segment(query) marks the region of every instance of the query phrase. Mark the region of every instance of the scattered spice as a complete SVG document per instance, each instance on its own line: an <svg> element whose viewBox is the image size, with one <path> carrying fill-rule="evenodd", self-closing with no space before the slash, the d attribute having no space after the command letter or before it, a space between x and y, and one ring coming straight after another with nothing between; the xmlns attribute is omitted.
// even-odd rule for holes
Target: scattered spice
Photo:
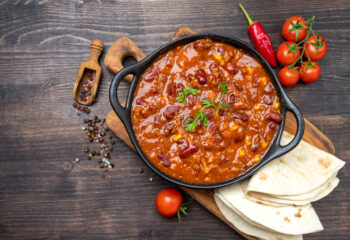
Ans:
<svg viewBox="0 0 350 240"><path fill-rule="evenodd" d="M110 134L107 138L112 139L110 145L105 139L105 132L107 131L107 127L105 125L105 119L101 119L95 115L92 119L84 118L83 123L87 125L81 128L88 137L89 142L100 145L98 147L99 150L94 150L87 148L89 147L84 148L84 152L89 153L88 157L88 161L92 159L96 156L103 156L96 159L99 164L99 167L107 169L110 168L114 168L114 164L110 162L110 153L113 149L112 144L113 138ZM73 103L73 107L75 106L81 108L77 103Z"/></svg>
<svg viewBox="0 0 350 240"><path fill-rule="evenodd" d="M79 105L80 104L74 103L73 104L73 108L75 108L80 111L85 113L88 114L90 113L90 109L88 107ZM80 113L76 113L78 114L79 117L80 115Z"/></svg>
<svg viewBox="0 0 350 240"><path fill-rule="evenodd" d="M78 158L76 158L75 161L78 162L81 160Z"/></svg>
<svg viewBox="0 0 350 240"><path fill-rule="evenodd" d="M88 99L91 95L91 91L94 78L94 71L92 70L87 70L83 80L85 80L80 91L80 95L79 96L81 101L87 101Z"/></svg>
<svg viewBox="0 0 350 240"><path fill-rule="evenodd" d="M143 168L138 168L138 172L142 174L144 172Z"/></svg>
<svg viewBox="0 0 350 240"><path fill-rule="evenodd" d="M150 179L149 177L149 181L152 182L155 180L151 177Z"/></svg>

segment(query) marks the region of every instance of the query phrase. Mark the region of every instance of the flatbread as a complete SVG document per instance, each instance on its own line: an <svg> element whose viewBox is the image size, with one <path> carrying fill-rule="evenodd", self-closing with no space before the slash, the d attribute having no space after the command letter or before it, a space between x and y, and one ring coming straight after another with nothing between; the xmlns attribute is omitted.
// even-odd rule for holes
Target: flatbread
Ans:
<svg viewBox="0 0 350 240"><path fill-rule="evenodd" d="M339 182L339 178L333 177L320 187L308 193L299 195L285 195L287 196L279 195L270 195L261 193L253 192L247 192L246 196L249 200L261 202L266 205L279 207L289 205L305 205L315 201L317 201L325 197L331 193L337 186Z"/></svg>
<svg viewBox="0 0 350 240"><path fill-rule="evenodd" d="M226 203L232 210L250 223L261 228L268 230L290 235L298 235L322 231L323 229L322 225L318 217L311 204L296 207L296 206L275 207L266 205L252 201L246 198L245 194L249 180L233 184L224 188L216 189L216 196Z"/></svg>
<svg viewBox="0 0 350 240"><path fill-rule="evenodd" d="M288 235L270 231L263 229L252 224L245 220L237 214L228 206L215 194L214 197L216 203L219 209L226 219L236 227L237 229L246 234L263 240L301 240L303 239L302 235Z"/></svg>
<svg viewBox="0 0 350 240"><path fill-rule="evenodd" d="M297 147L289 153L270 162L260 169L251 177L247 191L281 196L300 195L309 193L316 189L320 188L325 183L344 166L345 162L330 154L323 151L304 141L301 141ZM294 136L286 132L283 132L283 137L281 141L281 145L287 144Z"/></svg>

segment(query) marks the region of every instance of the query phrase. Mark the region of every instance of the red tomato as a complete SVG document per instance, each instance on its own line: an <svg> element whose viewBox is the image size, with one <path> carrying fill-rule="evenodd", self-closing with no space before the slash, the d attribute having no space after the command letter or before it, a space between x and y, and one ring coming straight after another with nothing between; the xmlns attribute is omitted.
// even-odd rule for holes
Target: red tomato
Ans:
<svg viewBox="0 0 350 240"><path fill-rule="evenodd" d="M290 65L294 63L296 59L300 57L300 47L296 46L296 45L294 42L288 41L283 43L278 47L277 53L277 57L278 61L281 65L287 66Z"/></svg>
<svg viewBox="0 0 350 240"><path fill-rule="evenodd" d="M285 39L289 41L298 42L305 38L305 37L307 33L307 28L308 24L306 23L305 19L299 16L295 16L288 18L284 23L282 29L282 34Z"/></svg>
<svg viewBox="0 0 350 240"><path fill-rule="evenodd" d="M164 216L167 217L171 217L175 215L176 214L178 214L179 220L180 220L179 212L181 211L185 214L186 207L181 205L183 201L183 198L180 192L174 189L167 188L169 189L164 189L158 193L157 197L156 198L156 207L159 213Z"/></svg>
<svg viewBox="0 0 350 240"><path fill-rule="evenodd" d="M307 58L307 54L308 54L310 58L312 61L316 61L321 59L326 55L327 49L327 44L323 37L321 36L315 35L317 36L317 40L316 37L313 35L309 37L308 38L305 44L306 44L306 46L305 50L306 50L303 55Z"/></svg>
<svg viewBox="0 0 350 240"><path fill-rule="evenodd" d="M320 77L321 73L321 69L319 65L314 62L308 63L307 61L306 63L302 63L300 70L300 76L302 81L306 83L310 83L315 81Z"/></svg>
<svg viewBox="0 0 350 240"><path fill-rule="evenodd" d="M283 67L280 71L278 77L279 75L279 80L281 84L287 87L289 87L295 85L299 80L299 71L296 69L295 68L293 72L293 70L287 67Z"/></svg>

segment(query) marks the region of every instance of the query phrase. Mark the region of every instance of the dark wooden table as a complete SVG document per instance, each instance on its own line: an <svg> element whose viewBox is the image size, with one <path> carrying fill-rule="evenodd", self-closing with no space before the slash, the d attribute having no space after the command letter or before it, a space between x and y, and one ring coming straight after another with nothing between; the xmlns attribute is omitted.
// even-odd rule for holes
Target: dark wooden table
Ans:
<svg viewBox="0 0 350 240"><path fill-rule="evenodd" d="M144 166L140 158L118 139L111 157L117 168L106 173L100 169L96 161L88 161L82 149L90 144L81 129L83 116L78 116L72 106L72 90L79 63L88 58L90 41L97 38L103 40L107 48L119 37L128 36L147 54L167 42L178 27L188 26L199 32L209 32L236 36L248 42L247 23L238 6L237 1L228 0L222 1L145 1L56 1L6 0L0 2L0 156L0 239L224 239L241 239L241 237L196 202L185 196L189 203L189 215L179 224L175 218L169 219L161 217L156 211L154 202L157 192L166 187L176 187L160 178ZM301 15L307 18L316 15L315 31L326 38L328 45L328 55L321 61L322 75L318 82L311 84L300 84L286 90L290 97L300 108L306 117L332 140L336 149L336 156L350 162L350 151L348 145L350 141L350 37L350 5L347 0L325 1L244 1L244 5L253 19L262 21L276 48L282 41L280 31L283 22L287 16ZM304 239L350 239L350 175L347 166L338 174L342 182L330 196L314 204L325 229L322 233L306 235ZM110 109L108 98L109 85L113 75L103 67L103 76L96 104L92 106L90 116L105 116ZM128 85L123 83L121 93L126 96ZM143 174L137 173L140 166L146 170ZM73 161L77 156L82 159L78 164ZM149 182L150 177L154 178L154 182Z"/></svg>

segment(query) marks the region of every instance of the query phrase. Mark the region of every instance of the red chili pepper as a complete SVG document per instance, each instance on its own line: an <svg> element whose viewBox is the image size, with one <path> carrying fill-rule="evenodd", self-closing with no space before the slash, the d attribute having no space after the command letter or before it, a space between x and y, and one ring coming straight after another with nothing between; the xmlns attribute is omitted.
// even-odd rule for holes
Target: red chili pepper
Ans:
<svg viewBox="0 0 350 240"><path fill-rule="evenodd" d="M276 67L277 64L276 59L275 52L274 52L272 44L265 30L261 24L260 22L253 22L244 8L240 3L239 5L243 12L249 23L248 33L249 33L251 40L258 51L266 60L271 66Z"/></svg>

